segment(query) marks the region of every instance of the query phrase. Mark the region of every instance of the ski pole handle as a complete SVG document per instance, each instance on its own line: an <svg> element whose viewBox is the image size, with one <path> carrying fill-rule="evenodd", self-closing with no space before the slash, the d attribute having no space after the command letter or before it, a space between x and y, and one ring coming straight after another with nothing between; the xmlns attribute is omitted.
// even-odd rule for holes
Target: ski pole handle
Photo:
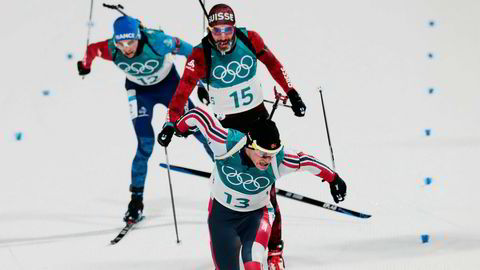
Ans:
<svg viewBox="0 0 480 270"><path fill-rule="evenodd" d="M288 96L283 95L277 92L276 87L275 85L273 90L275 97L275 101L273 104L272 110L268 118L268 120L271 120L276 109L277 109L279 101L281 100L282 102L281 106L290 107L289 105L286 105L287 99L288 101ZM271 103L271 101L267 101L267 102Z"/></svg>
<svg viewBox="0 0 480 270"><path fill-rule="evenodd" d="M272 110L269 115L268 120L271 120L273 116L273 115L276 110L278 106L279 101L281 100L283 101L283 105L285 105L288 98L287 96L284 96L277 92L276 87L275 85L273 90L275 97L275 101L273 105Z"/></svg>
<svg viewBox="0 0 480 270"><path fill-rule="evenodd" d="M106 7L107 8L116 10L122 14L122 15L127 16L129 16L126 13L121 10L121 9L125 8L123 6L119 4L115 5L111 5L103 3L103 7Z"/></svg>

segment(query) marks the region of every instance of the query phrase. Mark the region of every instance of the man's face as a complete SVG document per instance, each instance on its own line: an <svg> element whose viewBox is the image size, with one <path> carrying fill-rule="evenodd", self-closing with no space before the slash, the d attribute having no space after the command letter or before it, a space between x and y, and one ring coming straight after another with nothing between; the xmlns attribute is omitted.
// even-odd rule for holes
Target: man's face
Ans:
<svg viewBox="0 0 480 270"><path fill-rule="evenodd" d="M210 28L212 35L218 50L223 51L221 52L226 52L230 50L232 45L231 42L233 38L235 28L231 25L225 24L220 24L222 25L217 25Z"/></svg>
<svg viewBox="0 0 480 270"><path fill-rule="evenodd" d="M275 154L271 154L267 153L247 147L245 150L245 152L257 169L264 171L267 170L273 158L275 158Z"/></svg>
<svg viewBox="0 0 480 270"><path fill-rule="evenodd" d="M127 57L130 58L134 57L137 50L138 44L138 40L121 40L123 41L119 41L115 42L115 46Z"/></svg>

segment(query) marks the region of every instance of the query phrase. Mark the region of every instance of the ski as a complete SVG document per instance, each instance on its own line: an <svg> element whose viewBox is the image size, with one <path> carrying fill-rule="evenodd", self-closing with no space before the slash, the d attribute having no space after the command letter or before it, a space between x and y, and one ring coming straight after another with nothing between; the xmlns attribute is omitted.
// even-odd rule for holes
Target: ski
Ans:
<svg viewBox="0 0 480 270"><path fill-rule="evenodd" d="M309 204L322 207L322 208L349 215L356 217L363 218L369 218L372 216L371 215L358 212L341 207L337 205L324 202L311 198L307 197L294 193L290 192L277 188L276 187L276 191L277 195L278 195Z"/></svg>
<svg viewBox="0 0 480 270"><path fill-rule="evenodd" d="M280 196L295 200L301 202L321 207L325 209L337 212L355 217L362 218L370 218L372 215L362 213L341 207L337 205L328 203L298 194L280 189L276 187L276 194ZM193 175L199 176L205 178L209 178L211 175L211 173L185 167L173 165L169 165L171 170ZM167 168L167 164L163 163L160 163L160 167Z"/></svg>
<svg viewBox="0 0 480 270"><path fill-rule="evenodd" d="M115 245L116 244L123 239L123 238L133 227L144 219L144 216L142 216L139 221L135 222L127 222L127 223L116 237L112 240L110 242L111 245Z"/></svg>

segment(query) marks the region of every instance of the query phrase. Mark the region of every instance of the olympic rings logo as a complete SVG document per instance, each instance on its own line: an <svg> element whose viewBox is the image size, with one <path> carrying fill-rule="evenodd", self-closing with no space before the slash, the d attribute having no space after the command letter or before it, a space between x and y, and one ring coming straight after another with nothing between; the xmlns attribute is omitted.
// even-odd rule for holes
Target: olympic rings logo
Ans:
<svg viewBox="0 0 480 270"><path fill-rule="evenodd" d="M244 189L251 192L257 191L265 188L269 186L271 182L269 178L262 176L258 177L254 179L252 175L247 173L240 172L229 166L222 166L222 171L226 177L227 181L231 184L235 186L242 185Z"/></svg>
<svg viewBox="0 0 480 270"><path fill-rule="evenodd" d="M130 65L129 64L124 62L118 63L118 65L117 66L125 72L130 74L137 75L141 74L144 75L148 75L153 73L156 68L160 65L159 61L155 60L149 60L144 63L144 64L139 62L135 62Z"/></svg>
<svg viewBox="0 0 480 270"><path fill-rule="evenodd" d="M254 61L252 57L248 55L242 57L240 62L236 61L232 61L228 64L226 68L221 65L216 66L213 71L212 74L214 78L218 79L227 84L233 82L237 76L240 78L244 78L248 76L250 72L250 69L254 66Z"/></svg>

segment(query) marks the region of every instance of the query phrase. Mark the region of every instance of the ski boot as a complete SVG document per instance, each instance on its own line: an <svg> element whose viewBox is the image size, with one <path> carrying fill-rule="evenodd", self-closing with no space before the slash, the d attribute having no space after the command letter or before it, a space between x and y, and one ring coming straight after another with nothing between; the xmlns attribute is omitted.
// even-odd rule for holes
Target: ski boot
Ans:
<svg viewBox="0 0 480 270"><path fill-rule="evenodd" d="M270 246L269 249L267 263L268 261L268 270L284 270L285 268L285 264L283 258L283 242L282 240L279 244L275 245L271 248Z"/></svg>
<svg viewBox="0 0 480 270"><path fill-rule="evenodd" d="M125 222L130 223L136 223L143 219L143 207L144 209L143 200L143 196L139 195L132 194L130 203L128 205L128 209L125 214L124 219Z"/></svg>

